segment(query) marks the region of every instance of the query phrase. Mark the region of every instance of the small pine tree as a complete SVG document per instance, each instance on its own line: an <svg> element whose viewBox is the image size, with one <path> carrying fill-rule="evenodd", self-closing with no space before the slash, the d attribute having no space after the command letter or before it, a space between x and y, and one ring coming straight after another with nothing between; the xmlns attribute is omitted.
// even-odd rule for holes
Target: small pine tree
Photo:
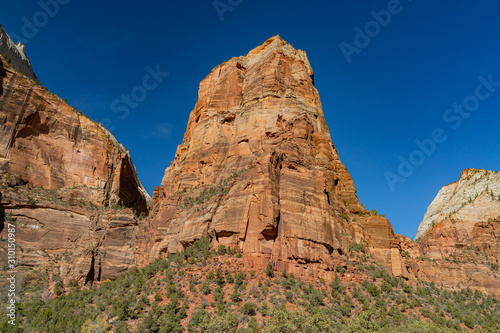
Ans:
<svg viewBox="0 0 500 333"><path fill-rule="evenodd" d="M265 272L266 275L271 278L274 277L273 265L271 261L269 262L268 262L267 266L264 272Z"/></svg>

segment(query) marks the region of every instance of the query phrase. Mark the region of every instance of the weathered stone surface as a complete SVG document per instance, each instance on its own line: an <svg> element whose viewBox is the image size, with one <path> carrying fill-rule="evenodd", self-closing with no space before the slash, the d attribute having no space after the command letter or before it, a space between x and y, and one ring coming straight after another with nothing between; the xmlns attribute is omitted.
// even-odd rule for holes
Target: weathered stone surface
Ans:
<svg viewBox="0 0 500 333"><path fill-rule="evenodd" d="M6 56L9 63L16 71L25 75L29 78L36 81L37 78L33 70L29 59L25 52L25 47L20 41L17 45L12 41L1 25L0 26L0 55Z"/></svg>
<svg viewBox="0 0 500 333"><path fill-rule="evenodd" d="M67 188L84 185L91 189L93 202L98 205L118 203L146 213L149 197L139 181L127 150L115 140L113 136L99 124L77 112L59 98L15 72L0 60L0 169L14 175L20 175L30 183L52 189Z"/></svg>
<svg viewBox="0 0 500 333"><path fill-rule="evenodd" d="M463 287L467 287L485 292L492 295L500 296L500 277L498 273L498 266L500 259L500 173L478 169L467 169L462 172L460 180L442 188L428 209L417 234L418 244L404 238L398 238L401 253L405 253L404 262L409 274L410 279L419 279L442 284L448 288L452 288L458 284Z"/></svg>
<svg viewBox="0 0 500 333"><path fill-rule="evenodd" d="M428 208L423 220L420 225L415 239L422 238L433 226L446 219L450 219L456 221L460 221L461 229L467 229L467 234L471 234L473 224L480 221L487 221L492 218L500 217L500 172L490 171L479 169L467 169L462 172L459 180L455 182L443 187Z"/></svg>
<svg viewBox="0 0 500 333"><path fill-rule="evenodd" d="M355 235L361 232L364 234L356 237L358 243L367 243L371 253L380 264L388 271L396 276L407 277L407 273L402 260L399 248L399 243L391 225L387 219L381 216L361 216L356 218L361 228L355 228Z"/></svg>
<svg viewBox="0 0 500 333"><path fill-rule="evenodd" d="M16 227L17 264L21 275L30 273L26 268L52 272L66 280L74 278L83 284L114 277L136 263L134 253L138 224L132 209L114 210L105 206L130 207L137 213L147 213L149 197L140 182L127 150L102 126L79 113L59 98L15 71L0 56L0 181L1 185L0 208L0 237L7 239L7 223L14 223ZM1 242L0 247L0 262L6 264L6 242Z"/></svg>
<svg viewBox="0 0 500 333"><path fill-rule="evenodd" d="M356 225L349 222L353 215L365 211L358 201L352 179L341 161L333 144L324 118L318 93L314 85L313 72L304 51L296 50L276 35L244 56L232 59L214 69L200 84L198 101L190 115L185 136L170 167L166 171L160 187L156 188L153 197L150 243L145 236L145 251L150 253L148 260L179 250L201 237L208 236L215 245L227 245L241 249L248 266L265 266L270 259L279 267L299 275L319 276L330 270L341 255L350 251ZM378 247L387 251L386 265L391 265L390 238L395 236L389 223L384 219L385 232L375 242L384 242ZM359 232L360 242L364 241L364 232ZM372 225L369 219L361 228Z"/></svg>
<svg viewBox="0 0 500 333"><path fill-rule="evenodd" d="M57 268L52 272L67 280L74 278L82 284L114 278L120 273L130 268L136 264L134 253L138 223L131 209L115 210L92 210L84 208L46 203L42 203L33 206L1 202L0 209L2 215L2 227L0 231L0 237L7 239L7 224L11 223L15 225L17 268L47 269L53 267ZM6 248L3 243L0 247L0 260L2 264L6 264Z"/></svg>

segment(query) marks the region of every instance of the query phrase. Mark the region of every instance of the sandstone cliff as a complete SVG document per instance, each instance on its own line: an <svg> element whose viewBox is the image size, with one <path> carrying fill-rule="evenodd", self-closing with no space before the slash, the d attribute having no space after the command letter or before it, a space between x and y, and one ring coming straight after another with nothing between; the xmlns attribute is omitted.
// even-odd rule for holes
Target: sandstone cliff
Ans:
<svg viewBox="0 0 500 333"><path fill-rule="evenodd" d="M149 198L138 178L128 151L114 139L112 135L99 124L82 115L56 96L15 72L1 59L0 73L0 169L14 175L20 175L30 183L52 189L59 189L85 185L88 190L90 200L98 205L108 205L119 204L127 207L131 207L140 212L146 212Z"/></svg>
<svg viewBox="0 0 500 333"><path fill-rule="evenodd" d="M277 35L243 56L234 58L215 68L200 84L198 101L190 115L185 136L170 167L166 170L161 186L156 188L153 196L150 241L145 236L145 251L150 253L149 260L177 251L203 237L208 236L216 246L225 245L241 249L248 266L264 266L270 259L279 267L299 275L317 276L332 270L334 264L339 262L342 255L348 253L353 242L354 228L358 228L358 242L370 243L372 239L362 230L377 220L365 219L363 223L352 223L358 214L364 214L365 210L359 203L353 181L340 159L331 139L314 82L314 75L305 53L295 49ZM378 245L381 254L391 271L390 239L394 234L387 220L380 218L385 222L384 237L389 237Z"/></svg>
<svg viewBox="0 0 500 333"><path fill-rule="evenodd" d="M128 151L114 139L112 135L99 124L82 115L59 98L15 71L0 56L0 236L4 241L7 237L6 223L16 223L16 250L18 269L26 278L33 274L32 269L49 277L73 278L82 283L112 278L134 265L134 240L138 231L139 217L147 214L149 197L139 181ZM5 265L6 255L6 242L0 242L0 260Z"/></svg>
<svg viewBox="0 0 500 333"><path fill-rule="evenodd" d="M454 288L458 285L479 290L495 296L500 296L500 278L498 270L500 259L500 172L489 171L480 169L467 169L462 172L459 180L442 188L429 207L419 228L417 235L418 244L404 237L400 237L399 242L402 253L406 254L405 264L411 278L432 281L443 285L448 288Z"/></svg>
<svg viewBox="0 0 500 333"><path fill-rule="evenodd" d="M459 180L442 188L428 208L423 220L420 225L417 232L416 239L422 238L432 227L446 219L459 221L462 227L468 227L468 233L471 234L472 230L472 225L477 222L484 222L490 219L500 216L500 172L489 171L480 169L467 169L462 172Z"/></svg>
<svg viewBox="0 0 500 333"><path fill-rule="evenodd" d="M20 41L17 45L12 41L1 25L0 26L0 55L5 56L8 64L12 66L16 71L25 75L32 80L37 81L37 78L32 68L31 63L28 57L25 52L25 47Z"/></svg>

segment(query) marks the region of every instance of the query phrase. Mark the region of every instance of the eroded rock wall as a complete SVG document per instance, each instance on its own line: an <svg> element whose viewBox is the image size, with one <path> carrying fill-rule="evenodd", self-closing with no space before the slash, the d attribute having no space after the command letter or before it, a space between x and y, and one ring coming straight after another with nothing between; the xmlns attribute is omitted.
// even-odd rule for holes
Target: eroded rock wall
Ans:
<svg viewBox="0 0 500 333"><path fill-rule="evenodd" d="M214 245L227 245L241 249L249 266L265 266L270 259L279 267L299 275L318 276L333 269L333 265L340 256L349 252L354 239L353 216L364 211L358 200L352 178L342 163L332 142L324 117L318 92L314 86L314 75L305 53L295 49L277 35L243 56L234 58L215 68L200 84L198 101L190 115L183 142L178 148L174 161L166 171L161 186L155 189L152 206L152 220L149 239L145 239L145 253L149 253L148 260L177 251L202 237L210 237Z"/></svg>

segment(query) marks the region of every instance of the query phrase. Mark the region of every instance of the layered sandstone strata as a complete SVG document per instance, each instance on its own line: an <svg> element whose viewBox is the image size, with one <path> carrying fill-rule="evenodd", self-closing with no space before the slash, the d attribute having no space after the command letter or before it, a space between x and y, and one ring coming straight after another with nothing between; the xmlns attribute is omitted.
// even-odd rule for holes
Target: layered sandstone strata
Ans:
<svg viewBox="0 0 500 333"><path fill-rule="evenodd" d="M200 84L198 101L190 115L185 136L170 167L166 170L161 186L154 190L152 208L151 241L145 247L150 259L177 251L202 237L210 237L215 245L226 245L241 249L249 265L262 266L270 259L278 266L300 275L307 274L315 275L331 270L334 262L342 255L350 251L354 233L353 216L364 211L358 200L352 178L342 163L332 142L324 117L318 92L314 86L314 75L305 53L295 49L277 35L243 56L234 58L215 68ZM363 235L360 241L367 242Z"/></svg>
<svg viewBox="0 0 500 333"><path fill-rule="evenodd" d="M417 243L413 243L409 239L401 237L399 242L402 253L406 253L405 264L411 278L435 282L449 288L460 286L479 290L500 297L500 278L498 268L500 261L500 173L479 169L467 169L462 172L459 180L442 188L428 208L417 234Z"/></svg>
<svg viewBox="0 0 500 333"><path fill-rule="evenodd" d="M51 189L61 189L84 185L92 190L92 201L98 205L108 205L119 204L127 207L131 207L140 212L146 212L149 198L138 178L128 151L114 139L112 135L100 125L75 110L59 98L33 82L17 73L2 60L0 64L0 169L14 175L19 175L28 182Z"/></svg>
<svg viewBox="0 0 500 333"><path fill-rule="evenodd" d="M459 180L441 188L439 192L428 208L426 213L418 229L416 239L422 238L434 226L445 220L450 220L459 221L460 226L467 229L467 234L471 235L474 223L485 221L500 216L500 172L491 171L480 169L466 169L461 174Z"/></svg>
<svg viewBox="0 0 500 333"><path fill-rule="evenodd" d="M23 274L29 274L32 269L52 272L48 276L60 276L64 279L76 278L81 284L115 277L135 264L134 249L134 240L139 227L136 215L147 215L149 197L139 181L128 151L114 139L112 135L99 124L82 115L59 98L15 71L0 57L0 231L0 238L7 239L7 223L16 224L16 252L20 281ZM0 242L0 257L2 265L6 263L6 242Z"/></svg>

